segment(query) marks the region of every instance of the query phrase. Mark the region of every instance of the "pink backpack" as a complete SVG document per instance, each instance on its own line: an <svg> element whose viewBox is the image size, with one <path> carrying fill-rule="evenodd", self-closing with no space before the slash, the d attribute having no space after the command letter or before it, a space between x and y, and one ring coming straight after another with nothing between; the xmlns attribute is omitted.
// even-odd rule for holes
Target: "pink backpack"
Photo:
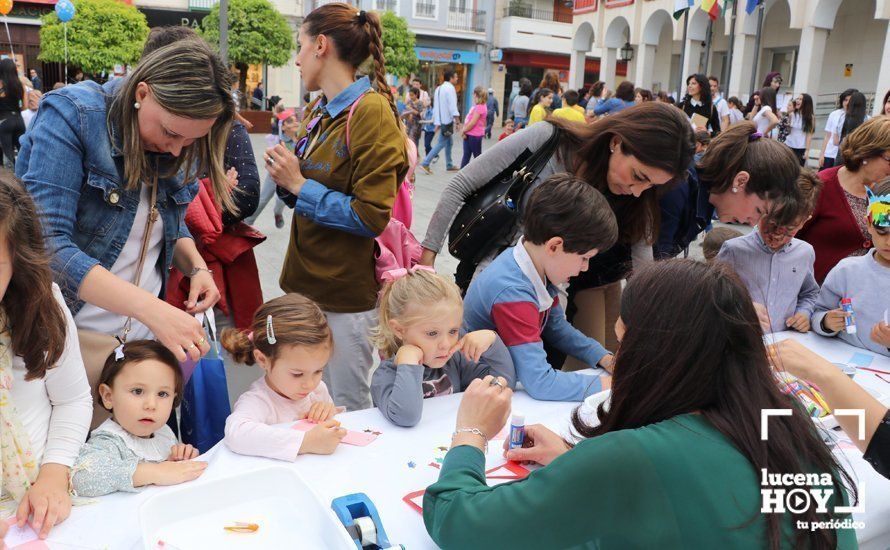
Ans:
<svg viewBox="0 0 890 550"><path fill-rule="evenodd" d="M406 136L406 146L409 163L409 169L397 192L390 221L385 229L375 240L375 275L377 282L383 284L383 274L394 269L405 268L413 268L419 261L422 250L421 245L410 231L413 214L412 195L414 187L411 179L416 167L418 158L417 149L412 140ZM346 125L346 146L348 151L350 146L349 124L353 114L364 93L351 106L348 115Z"/></svg>

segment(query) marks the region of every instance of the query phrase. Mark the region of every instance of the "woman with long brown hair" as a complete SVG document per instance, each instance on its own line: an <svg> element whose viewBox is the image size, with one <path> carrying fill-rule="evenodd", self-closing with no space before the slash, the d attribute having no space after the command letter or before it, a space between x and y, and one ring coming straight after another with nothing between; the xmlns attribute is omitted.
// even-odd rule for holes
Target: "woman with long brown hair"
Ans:
<svg viewBox="0 0 890 550"><path fill-rule="evenodd" d="M300 47L296 62L307 90L322 92L319 100L310 105L297 136L298 140L294 154L282 144L267 150L265 160L269 174L279 186L279 196L295 210L291 236L280 280L283 291L302 293L317 302L325 313L337 344L324 375L336 403L352 410L370 407L370 370L373 364L372 347L365 334L375 323L375 307L378 288L374 271L374 237L382 233L390 219L397 189L408 169L405 135L386 78L379 16L342 3L332 3L316 8L304 20L299 37ZM354 79L358 69L370 56L373 60L375 92L368 77Z"/></svg>
<svg viewBox="0 0 890 550"><path fill-rule="evenodd" d="M101 85L88 80L47 95L28 133L24 136L15 169L45 217L53 270L79 329L84 333L129 337L133 339L156 338L182 361L189 357L196 360L210 349L200 323L192 315L214 306L220 294L184 223L186 209L198 191L197 175L209 174L220 206L235 212L222 160L235 109L229 93L229 71L203 40L184 40L159 49L144 57L128 77ZM162 299L171 265L191 279L186 312L176 309ZM105 357L87 362L90 375L97 379Z"/></svg>
<svg viewBox="0 0 890 550"><path fill-rule="evenodd" d="M663 103L648 102L630 108L588 125L553 119L535 125L495 145L454 177L443 193L432 217L423 244L424 250L421 262L432 266L453 220L467 198L512 164L525 151L536 151L559 129L559 143L556 152L534 182L527 194L554 173L570 172L587 182L606 196L618 220L619 243L592 258L587 272L573 280L572 287L584 302L583 317L574 323L577 328L609 348L611 338L607 328L614 324L620 292L620 282L631 270L631 246L650 247L656 237L659 220L658 190L667 183L684 176L694 152L692 129L683 112ZM480 263L460 262L455 281L465 289L479 267L485 265L503 249L514 244L520 235L521 229L517 224L507 241L496 244ZM518 207L520 213L524 207L522 202Z"/></svg>
<svg viewBox="0 0 890 550"><path fill-rule="evenodd" d="M68 485L69 472L87 435L92 411L90 391L77 342L76 327L59 288L53 283L49 259L44 248L43 232L34 202L21 185L8 171L0 173L0 439L2 443L2 494L20 502L15 520L22 526L27 520L44 536L56 524L67 518L71 507Z"/></svg>
<svg viewBox="0 0 890 550"><path fill-rule="evenodd" d="M625 289L616 330L621 343L615 358L610 403L599 405L592 419L576 410L571 421L576 435L568 440L540 425L526 426L526 447L505 451L507 460L536 462L545 466L521 481L485 487L483 446L508 421L511 391L487 379L474 381L465 393L457 414L456 429L437 482L426 489L423 503L424 521L432 540L441 547L580 548L795 548L826 549L856 547L855 531L841 528L801 529L798 525L850 518L833 510L857 500L854 482L822 440L802 404L781 392L772 372L755 309L746 288L728 266L684 260L658 262L636 273ZM825 513L812 506L802 511L761 513L769 504L760 491L778 476L803 479L803 492L815 485L829 493ZM770 416L767 441L762 438L763 409L790 409L790 416Z"/></svg>

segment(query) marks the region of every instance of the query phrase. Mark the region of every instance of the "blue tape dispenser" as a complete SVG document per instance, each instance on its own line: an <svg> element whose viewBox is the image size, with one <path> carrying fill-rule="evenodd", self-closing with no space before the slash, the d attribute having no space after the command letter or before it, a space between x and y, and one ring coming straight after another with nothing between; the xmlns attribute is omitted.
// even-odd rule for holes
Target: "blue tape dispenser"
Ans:
<svg viewBox="0 0 890 550"><path fill-rule="evenodd" d="M367 495L363 493L355 493L333 499L331 507L354 541L358 550L370 549L375 550L394 550L398 549L405 550L403 545L391 545L384 529L376 507Z"/></svg>

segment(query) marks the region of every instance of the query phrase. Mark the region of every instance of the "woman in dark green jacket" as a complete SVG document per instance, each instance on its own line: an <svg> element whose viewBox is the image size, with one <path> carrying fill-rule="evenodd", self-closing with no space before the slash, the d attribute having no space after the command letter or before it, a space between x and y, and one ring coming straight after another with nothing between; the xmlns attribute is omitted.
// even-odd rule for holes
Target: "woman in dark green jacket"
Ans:
<svg viewBox="0 0 890 550"><path fill-rule="evenodd" d="M801 528L814 522L850 522L850 516L833 509L857 499L852 479L835 460L801 407L779 391L768 361L756 315L749 294L731 269L684 260L671 260L655 264L635 274L625 291L616 330L621 344L616 355L611 401L607 411L600 405L597 426L589 425L575 412L572 426L582 439L574 447L541 425L528 426L526 448L506 452L506 458L546 465L521 481L490 487L485 485L483 445L507 420L511 392L490 377L475 381L465 393L457 418L457 429L437 482L426 490L423 509L424 521L431 538L443 548L798 548L857 548L855 533L851 528ZM817 510L816 500L800 511L783 511L776 500L762 498L762 490L799 488L830 495L825 511ZM767 441L761 440L761 410L790 408L792 415L769 417ZM799 477L800 485L775 487L775 474L825 474Z"/></svg>

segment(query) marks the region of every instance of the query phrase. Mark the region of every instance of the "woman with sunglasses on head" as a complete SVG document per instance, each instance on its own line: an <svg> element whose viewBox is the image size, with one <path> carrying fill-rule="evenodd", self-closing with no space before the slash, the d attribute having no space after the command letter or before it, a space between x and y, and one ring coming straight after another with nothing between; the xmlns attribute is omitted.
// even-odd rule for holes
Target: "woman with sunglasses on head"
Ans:
<svg viewBox="0 0 890 550"><path fill-rule="evenodd" d="M879 116L865 122L845 138L841 147L844 164L820 171L819 176L823 183L823 189L812 217L798 234L797 238L809 242L816 251L815 274L817 282L821 284L831 269L843 258L864 255L873 247L865 219L868 205L866 187L890 175L890 117Z"/></svg>
<svg viewBox="0 0 890 550"><path fill-rule="evenodd" d="M280 280L283 291L300 293L317 302L325 313L336 343L323 377L336 402L352 410L371 407L370 371L373 364L372 347L366 333L376 324L375 309L378 287L375 277L374 240L389 223L398 187L408 171L406 140L386 78L379 16L342 3L329 3L314 10L304 19L299 36L299 51L296 62L307 90L322 92L318 100L309 106L299 132L294 153L281 144L267 150L264 157L268 172L279 187L279 196L295 210L290 239ZM371 56L373 60L375 92L369 77L355 78L356 70Z"/></svg>

